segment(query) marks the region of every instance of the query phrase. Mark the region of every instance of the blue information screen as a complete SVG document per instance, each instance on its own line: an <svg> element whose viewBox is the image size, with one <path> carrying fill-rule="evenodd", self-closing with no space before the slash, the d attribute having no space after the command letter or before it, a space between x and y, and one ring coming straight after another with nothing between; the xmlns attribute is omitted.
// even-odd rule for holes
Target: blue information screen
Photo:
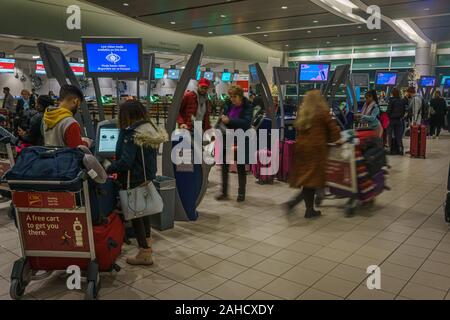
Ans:
<svg viewBox="0 0 450 320"><path fill-rule="evenodd" d="M177 80L180 78L180 70L178 69L169 69L168 72L168 79Z"/></svg>
<svg viewBox="0 0 450 320"><path fill-rule="evenodd" d="M224 72L222 75L222 81L226 82L230 82L231 80L231 73L229 72Z"/></svg>
<svg viewBox="0 0 450 320"><path fill-rule="evenodd" d="M154 71L155 79L163 79L164 77L165 69L163 68L155 68Z"/></svg>
<svg viewBox="0 0 450 320"><path fill-rule="evenodd" d="M196 75L196 79L198 82L201 78L201 74L202 74L200 65L197 69Z"/></svg>
<svg viewBox="0 0 450 320"><path fill-rule="evenodd" d="M251 82L255 83L259 83L259 78L256 66L254 65L250 65L249 67Z"/></svg>
<svg viewBox="0 0 450 320"><path fill-rule="evenodd" d="M449 80L450 78L450 76L442 76L441 81L441 85L445 85L445 84L448 78Z"/></svg>
<svg viewBox="0 0 450 320"><path fill-rule="evenodd" d="M139 45L135 43L128 44L120 43L86 43L86 52L88 63L87 62L88 73L140 73L139 49Z"/></svg>
<svg viewBox="0 0 450 320"><path fill-rule="evenodd" d="M450 87L450 78L446 78L448 79L445 79L445 81L443 85L445 86L443 87Z"/></svg>
<svg viewBox="0 0 450 320"><path fill-rule="evenodd" d="M305 64L301 64L300 66L299 81L318 82L324 82L328 81L328 78L330 70L330 64L318 63L309 63Z"/></svg>
<svg viewBox="0 0 450 320"><path fill-rule="evenodd" d="M420 78L420 87L435 87L436 85L436 77L432 76L424 76Z"/></svg>
<svg viewBox="0 0 450 320"><path fill-rule="evenodd" d="M204 78L205 78L211 81L214 81L214 72L204 72Z"/></svg>
<svg viewBox="0 0 450 320"><path fill-rule="evenodd" d="M395 86L397 82L397 73L389 72L378 72L376 75L376 85L386 85Z"/></svg>

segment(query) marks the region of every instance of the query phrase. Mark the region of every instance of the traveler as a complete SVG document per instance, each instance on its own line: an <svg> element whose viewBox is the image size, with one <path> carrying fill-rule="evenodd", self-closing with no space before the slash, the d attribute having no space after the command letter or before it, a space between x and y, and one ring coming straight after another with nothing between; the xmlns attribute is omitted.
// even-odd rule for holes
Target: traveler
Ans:
<svg viewBox="0 0 450 320"><path fill-rule="evenodd" d="M340 131L335 120L331 119L329 107L326 100L321 94L319 90L311 90L305 96L302 104L299 108L298 117L295 123L297 131L297 139L294 154L294 160L289 179L291 188L304 188L298 195L287 203L287 210L290 211L304 199L306 206L305 218L312 218L321 215L320 211L314 210L314 199L316 190L325 188L325 173L328 155L328 143L341 143L340 138Z"/></svg>
<svg viewBox="0 0 450 320"><path fill-rule="evenodd" d="M74 117L84 98L84 96L81 90L75 86L71 85L63 85L61 88L59 93L60 99L59 107L48 107L44 114L43 119L44 119L43 130L44 142L46 146L62 146L74 148L78 147L80 145L84 145L88 147L92 146L92 140L81 136L81 127Z"/></svg>
<svg viewBox="0 0 450 320"><path fill-rule="evenodd" d="M434 139L439 138L441 130L445 123L445 118L447 110L447 105L445 100L442 96L440 90L436 90L434 97L430 102L430 115L431 113L430 126L431 132L430 132Z"/></svg>
<svg viewBox="0 0 450 320"><path fill-rule="evenodd" d="M210 116L211 104L208 98L208 92L210 85L210 81L205 78L200 79L200 80L196 91L190 91L186 92L183 98L180 109L179 115L177 121L180 129L193 130L193 120L198 121L202 121L203 127L203 132L211 128L210 121Z"/></svg>
<svg viewBox="0 0 450 320"><path fill-rule="evenodd" d="M14 99L10 92L10 88L6 87L3 88L4 97L3 101L2 108L7 109L11 115L15 112Z"/></svg>
<svg viewBox="0 0 450 320"><path fill-rule="evenodd" d="M253 116L253 106L249 100L244 95L244 90L239 86L233 86L229 89L230 99L225 105L223 113L219 120L226 128L234 130L241 129L245 131L251 128ZM222 166L222 192L216 199L219 201L228 199L228 187L229 165L226 161L227 150L231 148L235 150L234 160L238 162L237 152L245 152L246 164L248 161L248 141L246 141L246 145L244 150L240 150L235 146L226 146L226 136L223 134L223 154L224 162ZM239 189L237 201L241 202L245 201L247 176L245 163L238 163L237 165Z"/></svg>
<svg viewBox="0 0 450 320"><path fill-rule="evenodd" d="M18 130L20 126L22 129L26 129L28 127L28 123L29 119L28 117L30 109L30 97L31 95L29 91L25 89L24 88L21 92L21 96L17 102L14 113L14 129L17 134L18 134Z"/></svg>
<svg viewBox="0 0 450 320"><path fill-rule="evenodd" d="M378 103L378 99L377 94L375 90L369 90L365 95L366 100L362 110L361 114L356 115L356 117L359 121L361 125L373 130L377 131L379 137L381 138L383 134L383 129L381 124L379 120L380 114L380 109Z"/></svg>
<svg viewBox="0 0 450 320"><path fill-rule="evenodd" d="M55 95L53 91L49 91L48 96L49 96L55 101L58 99L56 95Z"/></svg>
<svg viewBox="0 0 450 320"><path fill-rule="evenodd" d="M392 92L392 96L389 101L387 113L389 117L388 140L391 155L404 155L403 138L405 125L404 120L406 113L408 102L405 98L401 98L399 89L394 88Z"/></svg>
<svg viewBox="0 0 450 320"><path fill-rule="evenodd" d="M423 120L423 116L424 110L424 102L422 98L418 94L417 96L416 89L413 87L409 87L407 91L407 95L409 102L408 110L409 116L408 116L410 123L415 124L422 124Z"/></svg>
<svg viewBox="0 0 450 320"><path fill-rule="evenodd" d="M29 126L29 130L23 130L19 127L19 135L24 143L29 144L35 146L44 146L44 138L42 134L42 120L45 112L47 108L54 105L53 99L48 96L42 95L37 98L37 102L36 107L37 113L31 117Z"/></svg>
<svg viewBox="0 0 450 320"><path fill-rule="evenodd" d="M36 93L36 89L33 88L31 91L30 100L30 106L33 110L36 106L37 99L39 95Z"/></svg>
<svg viewBox="0 0 450 320"><path fill-rule="evenodd" d="M139 186L145 183L145 175L150 182L155 179L157 171L157 150L160 144L168 141L168 136L166 132L159 131L149 118L146 109L140 102L133 100L128 100L121 104L120 107L118 120L120 131L116 148L116 161L104 164L108 173L117 173L119 182L121 183L123 189L131 189ZM131 220L139 246L139 253L134 257L128 257L127 263L133 265L152 265L151 231L150 218L151 217L147 216ZM141 156L143 151L144 159ZM128 176L130 183L128 186Z"/></svg>

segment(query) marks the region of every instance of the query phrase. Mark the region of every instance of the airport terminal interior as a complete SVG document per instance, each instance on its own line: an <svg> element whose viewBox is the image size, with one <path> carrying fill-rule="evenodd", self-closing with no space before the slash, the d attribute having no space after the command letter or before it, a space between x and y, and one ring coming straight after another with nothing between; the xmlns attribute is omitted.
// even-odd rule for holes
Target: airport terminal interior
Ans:
<svg viewBox="0 0 450 320"><path fill-rule="evenodd" d="M0 153L0 300L450 300L450 0L176 0L172 1L108 0L0 0ZM222 163L222 139L231 132L248 134L229 148L232 162ZM179 147L192 135L195 139L181 153ZM198 153L204 156L198 164L189 162Z"/></svg>

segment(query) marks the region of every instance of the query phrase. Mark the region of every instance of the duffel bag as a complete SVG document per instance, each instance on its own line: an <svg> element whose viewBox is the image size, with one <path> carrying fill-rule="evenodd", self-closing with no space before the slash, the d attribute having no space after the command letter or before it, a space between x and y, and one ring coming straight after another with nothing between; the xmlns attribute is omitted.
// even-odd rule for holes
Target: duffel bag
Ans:
<svg viewBox="0 0 450 320"><path fill-rule="evenodd" d="M70 181L76 179L83 168L83 160L84 154L81 150L74 148L62 148L60 149L40 147L30 147L23 150L11 170L6 173L6 180L18 180L22 181L26 180L33 181ZM39 191L62 190L76 191L81 189L81 182L68 186L53 186L34 184L30 183L30 186L20 185L9 185L14 190L32 190Z"/></svg>

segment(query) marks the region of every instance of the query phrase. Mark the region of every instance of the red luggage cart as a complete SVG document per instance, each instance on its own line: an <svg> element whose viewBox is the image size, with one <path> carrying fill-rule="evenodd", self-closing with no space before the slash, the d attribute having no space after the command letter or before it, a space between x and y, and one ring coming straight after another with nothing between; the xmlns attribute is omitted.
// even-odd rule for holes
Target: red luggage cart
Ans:
<svg viewBox="0 0 450 320"><path fill-rule="evenodd" d="M12 201L16 209L18 229L22 253L22 258L15 261L11 276L10 294L13 299L18 299L23 295L28 284L34 280L40 280L51 275L53 271L66 270L70 266L78 266L82 271L86 271L86 276L81 279L87 281L86 298L91 300L96 299L100 287L99 266L96 260L96 256L87 177L86 171L81 171L77 178L71 181L6 181L11 188L12 196ZM33 190L33 186L48 186L48 190L59 190L50 192L24 191L22 190ZM80 185L79 191L60 191L68 186ZM45 273L38 275L38 271L45 271Z"/></svg>

